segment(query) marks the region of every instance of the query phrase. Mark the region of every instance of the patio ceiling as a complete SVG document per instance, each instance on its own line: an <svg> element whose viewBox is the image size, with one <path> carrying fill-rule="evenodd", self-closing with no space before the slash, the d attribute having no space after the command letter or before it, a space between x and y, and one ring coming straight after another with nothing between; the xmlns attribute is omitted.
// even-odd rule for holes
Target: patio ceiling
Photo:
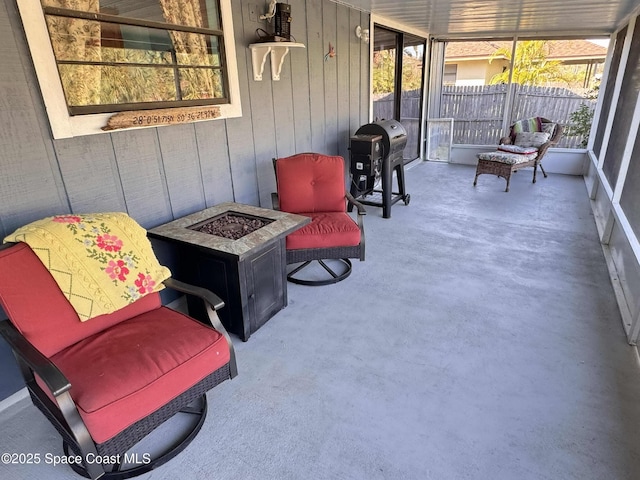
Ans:
<svg viewBox="0 0 640 480"><path fill-rule="evenodd" d="M350 0L339 2L364 10L437 37L501 36L517 34L521 36L532 35L556 36L571 35L608 35L617 29L640 5L640 0L455 0Z"/></svg>

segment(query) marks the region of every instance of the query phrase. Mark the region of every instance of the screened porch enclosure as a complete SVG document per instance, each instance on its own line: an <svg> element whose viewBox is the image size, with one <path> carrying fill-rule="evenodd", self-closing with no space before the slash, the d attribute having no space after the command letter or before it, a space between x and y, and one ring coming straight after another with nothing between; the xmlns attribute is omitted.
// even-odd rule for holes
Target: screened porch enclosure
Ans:
<svg viewBox="0 0 640 480"><path fill-rule="evenodd" d="M556 148L583 148L587 146L589 132L599 93L609 39L590 39L548 40L542 35L535 39L497 40L432 40L432 70L437 73L430 80L430 92L429 119L452 118L454 122L453 145L494 145L504 135L508 126L521 119L539 116L552 119L564 126L564 135Z"/></svg>

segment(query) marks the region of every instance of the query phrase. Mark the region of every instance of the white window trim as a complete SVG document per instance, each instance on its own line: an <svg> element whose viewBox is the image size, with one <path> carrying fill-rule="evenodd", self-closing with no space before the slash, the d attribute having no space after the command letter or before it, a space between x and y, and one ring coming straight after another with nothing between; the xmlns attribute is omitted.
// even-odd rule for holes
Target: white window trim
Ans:
<svg viewBox="0 0 640 480"><path fill-rule="evenodd" d="M90 114L73 116L69 115L61 81L59 75L40 0L16 0L24 28L54 139L67 138L108 132L102 130L113 113ZM220 119L242 116L236 54L231 8L231 0L220 0L222 27L223 29L230 103L218 105L220 111ZM152 127L133 127L135 128L156 128Z"/></svg>

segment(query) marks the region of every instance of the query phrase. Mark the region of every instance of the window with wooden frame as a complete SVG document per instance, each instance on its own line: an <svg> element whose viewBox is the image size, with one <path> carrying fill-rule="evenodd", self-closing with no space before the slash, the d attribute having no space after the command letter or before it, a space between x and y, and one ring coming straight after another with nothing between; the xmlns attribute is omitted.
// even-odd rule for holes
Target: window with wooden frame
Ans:
<svg viewBox="0 0 640 480"><path fill-rule="evenodd" d="M17 0L55 139L123 128L147 127L241 115L232 28L230 0L140 0L135 2L122 0ZM119 112L117 123L111 117ZM59 80L52 85L52 78Z"/></svg>

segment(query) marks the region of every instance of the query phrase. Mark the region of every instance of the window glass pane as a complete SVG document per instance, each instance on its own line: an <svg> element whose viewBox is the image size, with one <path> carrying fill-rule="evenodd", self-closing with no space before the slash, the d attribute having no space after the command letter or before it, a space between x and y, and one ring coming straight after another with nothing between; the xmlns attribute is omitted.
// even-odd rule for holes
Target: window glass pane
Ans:
<svg viewBox="0 0 640 480"><path fill-rule="evenodd" d="M374 30L373 75L373 116L374 120L390 119L395 119L396 105L395 101L396 81L396 61L397 53L398 33L376 26Z"/></svg>
<svg viewBox="0 0 640 480"><path fill-rule="evenodd" d="M221 64L218 37L186 32L161 30L143 27L116 24L53 16L47 16L46 19L57 61L152 63L177 63L183 65L219 67ZM172 59L175 54L176 62Z"/></svg>
<svg viewBox="0 0 640 480"><path fill-rule="evenodd" d="M160 3L162 17L164 22L180 25L214 29L219 29L218 14L215 1L187 0L158 0L152 1L148 0L140 3ZM140 18L149 19L138 12L140 2L118 1L112 1L106 2L103 0L101 4L105 3L118 4L118 5L127 4L128 11L121 13L124 16L135 18Z"/></svg>
<svg viewBox="0 0 640 480"><path fill-rule="evenodd" d="M46 20L56 60L77 60L100 61L101 57L100 36L101 34L99 22L61 17L47 16Z"/></svg>
<svg viewBox="0 0 640 480"><path fill-rule="evenodd" d="M424 65L424 53L425 39L418 37L403 32L402 72L400 110L400 122L404 127L407 133L407 142L403 154L405 160L412 160L419 157L420 121L422 102L422 81Z"/></svg>
<svg viewBox="0 0 640 480"><path fill-rule="evenodd" d="M174 69L169 67L165 68L132 66L91 66L75 64L61 64L59 69L67 102L70 107L101 105L111 105L146 102L173 101L177 100Z"/></svg>
<svg viewBox="0 0 640 480"><path fill-rule="evenodd" d="M171 32L176 51L177 62L179 65L202 66L220 66L220 53L218 47L218 41L216 37L184 32Z"/></svg>
<svg viewBox="0 0 640 480"><path fill-rule="evenodd" d="M167 31L142 27L104 23L80 19L51 16L45 16L55 56L58 61L107 62L142 63L172 63L172 56L173 44Z"/></svg>
<svg viewBox="0 0 640 480"><path fill-rule="evenodd" d="M217 1L213 0L138 0L134 1L124 0L42 0L42 6L61 8L119 16L154 22L171 23L179 25L206 28L215 30L220 29L220 22Z"/></svg>
<svg viewBox="0 0 640 480"><path fill-rule="evenodd" d="M68 106L77 107L199 100L224 99L225 95L221 56L220 41L218 37L204 34L103 22L50 15L45 15Z"/></svg>
<svg viewBox="0 0 640 480"><path fill-rule="evenodd" d="M179 71L181 92L183 100L209 99L220 98L224 96L221 72L208 69L180 68Z"/></svg>

